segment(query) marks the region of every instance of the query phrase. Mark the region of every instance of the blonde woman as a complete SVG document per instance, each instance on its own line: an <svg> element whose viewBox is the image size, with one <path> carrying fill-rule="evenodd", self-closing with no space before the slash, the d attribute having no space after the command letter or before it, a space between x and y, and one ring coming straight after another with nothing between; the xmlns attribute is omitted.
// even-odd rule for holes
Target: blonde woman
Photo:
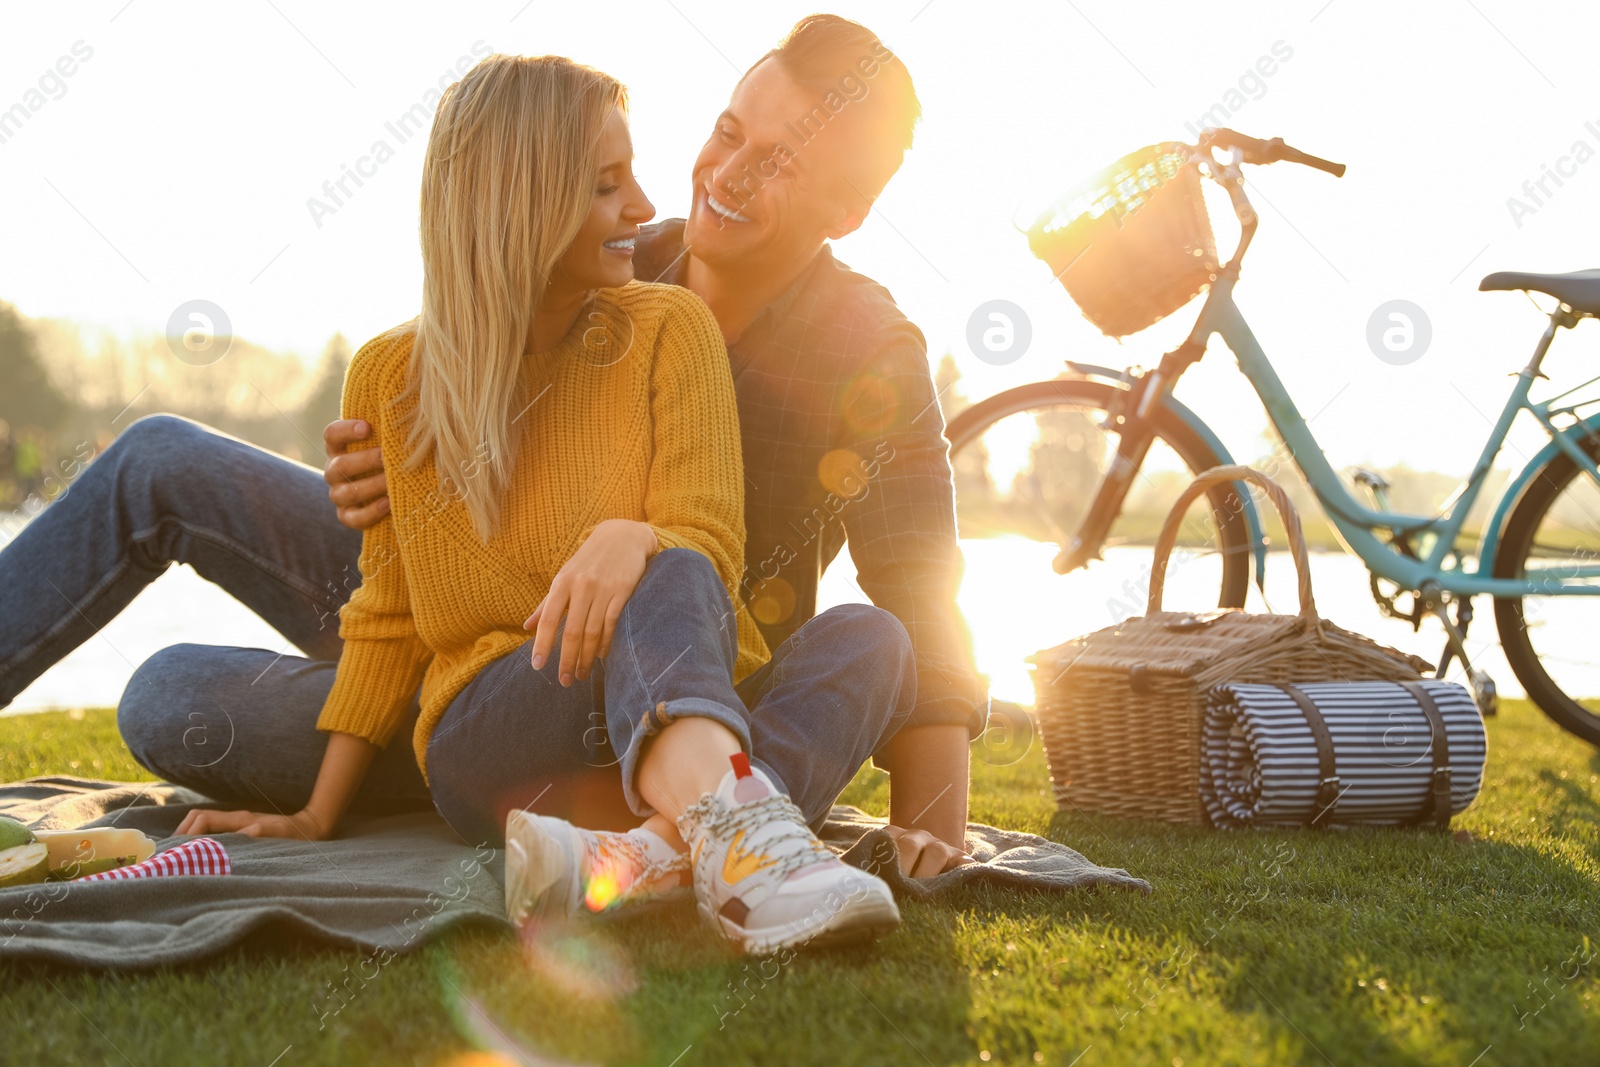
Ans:
<svg viewBox="0 0 1600 1067"><path fill-rule="evenodd" d="M812 833L864 758L910 713L915 690L910 648L899 622L878 609L856 605L817 616L772 660L737 593L743 566L743 481L735 400L724 343L710 311L687 289L633 282L632 238L655 211L634 178L624 89L609 76L559 57L489 56L440 101L425 161L421 203L424 292L420 316L364 345L348 369L344 416L366 421L389 459L391 515L364 534L360 585L338 616L343 648L336 666L249 650L180 646L149 660L131 682L118 716L133 751L158 774L267 812L195 809L178 831L326 838L362 799L379 808L426 797L467 841L506 839L508 910L520 920L661 898L691 884L704 917L747 951L874 937L895 927L899 912L881 879L842 864ZM600 773L644 824L626 832L587 830L535 810L573 811ZM321 709L313 729L284 725L305 707ZM188 759L172 749L182 722Z"/></svg>

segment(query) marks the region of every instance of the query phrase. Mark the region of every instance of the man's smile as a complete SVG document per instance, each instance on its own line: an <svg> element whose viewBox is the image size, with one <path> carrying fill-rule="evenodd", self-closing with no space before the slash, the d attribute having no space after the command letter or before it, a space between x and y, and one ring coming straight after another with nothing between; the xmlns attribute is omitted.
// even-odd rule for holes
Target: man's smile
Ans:
<svg viewBox="0 0 1600 1067"><path fill-rule="evenodd" d="M747 223L754 221L721 202L707 190L706 195L707 205L718 215L724 219L736 223Z"/></svg>

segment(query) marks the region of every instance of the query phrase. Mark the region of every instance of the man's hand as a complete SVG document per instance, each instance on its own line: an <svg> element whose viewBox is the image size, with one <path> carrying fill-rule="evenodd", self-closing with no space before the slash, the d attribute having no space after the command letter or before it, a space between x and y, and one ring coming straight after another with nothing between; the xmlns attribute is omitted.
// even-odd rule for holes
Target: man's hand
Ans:
<svg viewBox="0 0 1600 1067"><path fill-rule="evenodd" d="M331 827L324 829L319 820L308 811L303 810L293 815L263 814L247 811L221 811L197 809L190 811L177 829L177 834L196 834L236 832L255 837L278 837L311 840L323 840L330 836Z"/></svg>
<svg viewBox="0 0 1600 1067"><path fill-rule="evenodd" d="M901 871L909 877L927 878L975 861L969 854L941 840L927 830L906 830L891 824L885 828L897 844Z"/></svg>
<svg viewBox="0 0 1600 1067"><path fill-rule="evenodd" d="M324 437L327 459L324 474L339 522L353 529L364 530L374 525L390 513L381 447L348 451L351 444L368 439L372 432L369 424L362 420L335 420L324 429Z"/></svg>
<svg viewBox="0 0 1600 1067"><path fill-rule="evenodd" d="M569 687L574 679L588 679L594 659L608 655L617 619L643 575L651 552L658 546L655 534L645 523L621 519L607 519L598 524L553 579L549 593L524 624L525 630L537 627L530 661L536 670L542 668L552 648L563 615L569 616L563 639L559 671L559 684Z"/></svg>

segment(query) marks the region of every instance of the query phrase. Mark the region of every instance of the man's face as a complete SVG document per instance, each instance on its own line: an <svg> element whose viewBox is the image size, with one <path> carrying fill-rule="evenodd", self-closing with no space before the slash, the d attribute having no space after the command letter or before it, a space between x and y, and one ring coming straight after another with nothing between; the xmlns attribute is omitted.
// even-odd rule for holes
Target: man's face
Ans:
<svg viewBox="0 0 1600 1067"><path fill-rule="evenodd" d="M737 87L695 162L693 200L684 237L697 259L718 266L738 266L751 269L778 268L810 258L825 239L843 237L862 223L870 203L851 167L854 144L870 126L853 102L832 113L823 103L825 95L796 82L777 60L769 59L757 65Z"/></svg>

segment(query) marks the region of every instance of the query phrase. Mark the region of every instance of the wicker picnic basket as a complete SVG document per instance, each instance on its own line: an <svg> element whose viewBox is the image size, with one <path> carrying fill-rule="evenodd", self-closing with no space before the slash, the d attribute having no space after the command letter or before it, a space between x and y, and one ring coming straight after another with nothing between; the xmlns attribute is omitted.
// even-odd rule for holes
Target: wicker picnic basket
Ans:
<svg viewBox="0 0 1600 1067"><path fill-rule="evenodd" d="M1219 466L1203 473L1179 496L1158 536L1150 576L1147 613L1033 655L1037 715L1059 809L1209 826L1199 789L1202 729L1207 691L1223 683L1287 683L1418 679L1431 665L1319 618L1314 604L1307 551L1298 515L1281 488L1266 475L1245 466ZM1298 575L1299 614L1254 614L1231 608L1195 613L1161 610L1167 564L1181 520L1191 503L1211 486L1244 480L1258 486L1281 515Z"/></svg>

